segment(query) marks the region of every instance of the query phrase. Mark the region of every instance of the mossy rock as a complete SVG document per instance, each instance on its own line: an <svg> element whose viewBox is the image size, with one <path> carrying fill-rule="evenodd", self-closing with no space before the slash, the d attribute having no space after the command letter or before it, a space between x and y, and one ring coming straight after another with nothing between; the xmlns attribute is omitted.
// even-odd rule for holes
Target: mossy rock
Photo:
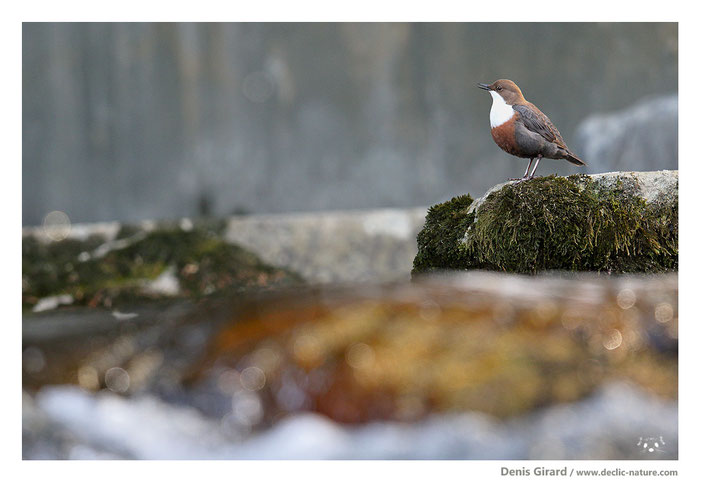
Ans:
<svg viewBox="0 0 701 483"><path fill-rule="evenodd" d="M187 229L182 229L178 224L165 222L151 229L137 226L123 226L113 241L97 233L84 239L69 238L59 241L49 241L35 235L24 235L22 245L22 293L23 309L30 309L41 299L48 296L69 295L73 305L104 306L173 297L196 298L224 290L239 290L300 283L303 279L291 271L266 264L255 254L239 246L225 241L222 235L223 223L202 221ZM162 293L152 289L153 281L169 272L176 282L177 293Z"/></svg>
<svg viewBox="0 0 701 483"><path fill-rule="evenodd" d="M655 172L620 172L595 175L549 176L522 182L511 182L496 186L475 202L468 194L429 208L424 227L418 236L418 253L414 261L413 274L448 269L482 269L521 273L535 273L546 270L593 271L610 273L657 272L676 271L678 266L678 171L659 171Z"/></svg>

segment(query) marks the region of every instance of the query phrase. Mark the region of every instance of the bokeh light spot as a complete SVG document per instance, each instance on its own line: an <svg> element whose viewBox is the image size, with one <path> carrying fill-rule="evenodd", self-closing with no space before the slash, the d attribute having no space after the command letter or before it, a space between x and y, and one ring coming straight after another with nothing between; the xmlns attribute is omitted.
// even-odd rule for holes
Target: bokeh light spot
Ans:
<svg viewBox="0 0 701 483"><path fill-rule="evenodd" d="M127 371L120 367L114 367L107 370L105 374L105 384L112 392L123 393L128 390L130 383L130 378Z"/></svg>
<svg viewBox="0 0 701 483"><path fill-rule="evenodd" d="M634 292L630 289L622 289L618 294L616 299L618 304L620 308L625 310L630 308L634 306L636 302L636 296Z"/></svg>
<svg viewBox="0 0 701 483"><path fill-rule="evenodd" d="M623 339L621 332L618 329L614 329L608 333L603 342L604 347L608 350L613 350L621 346Z"/></svg>
<svg viewBox="0 0 701 483"><path fill-rule="evenodd" d="M671 304L664 302L658 303L655 307L655 319L660 323L665 324L671 321L674 315L674 309Z"/></svg>
<svg viewBox="0 0 701 483"><path fill-rule="evenodd" d="M241 371L240 378L241 386L245 389L252 391L257 391L261 389L265 386L266 378L265 374L259 367L252 366Z"/></svg>
<svg viewBox="0 0 701 483"><path fill-rule="evenodd" d="M364 343L357 343L350 346L346 352L346 362L352 367L356 369L366 369L372 366L375 360L375 354L373 349L368 345Z"/></svg>
<svg viewBox="0 0 701 483"><path fill-rule="evenodd" d="M67 214L61 211L52 211L45 216L43 223L43 229L46 236L54 241L60 241L68 237L71 231L71 223Z"/></svg>

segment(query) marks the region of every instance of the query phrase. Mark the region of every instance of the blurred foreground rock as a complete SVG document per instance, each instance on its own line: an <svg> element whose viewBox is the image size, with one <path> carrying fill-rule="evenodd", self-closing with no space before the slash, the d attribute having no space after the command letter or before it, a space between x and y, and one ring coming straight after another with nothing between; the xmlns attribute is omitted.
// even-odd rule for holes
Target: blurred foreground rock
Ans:
<svg viewBox="0 0 701 483"><path fill-rule="evenodd" d="M23 394L24 459L433 459L647 459L674 459L678 457L677 403L657 398L628 384L616 383L606 385L584 400L569 404L555 405L509 421L500 421L479 413L447 414L434 415L410 425L402 422L384 422L355 426L341 425L319 414L301 413L285 417L273 428L244 439L229 426L191 409L167 403L151 396L140 396L130 399L107 393L91 394L73 386L53 386L41 391L36 399Z"/></svg>
<svg viewBox="0 0 701 483"><path fill-rule="evenodd" d="M463 276L425 279L413 284L378 287L363 291L311 294L301 299L280 299L243 311L243 316L214 336L195 380L215 376L218 382L241 379L245 390L248 375L265 382L258 393L275 408L269 417L276 418L275 412L314 410L342 422L360 422L378 419L414 420L432 412L475 410L501 417L513 416L540 406L579 399L607 379L628 379L664 397L676 398L676 276L646 279L612 279L547 277L538 279L474 273Z"/></svg>
<svg viewBox="0 0 701 483"><path fill-rule="evenodd" d="M429 208L424 227L418 236L418 253L414 261L413 273L450 269L485 269L521 273L534 273L546 270L592 271L609 273L656 272L676 271L678 264L678 171L652 171L648 172L619 172L564 177L548 176L525 181L512 181L495 186L479 199L464 195Z"/></svg>
<svg viewBox="0 0 701 483"><path fill-rule="evenodd" d="M407 421L430 433L476 417L462 428L482 433L460 437L461 452L437 455L410 444L405 451L377 451L377 457L520 458L640 458L637 438L660 432L671 451L658 457L675 457L677 376L677 274L621 277L548 275L532 277L476 272L422 278L413 283L285 289L157 307L144 306L128 321L107 311L70 309L25 316L23 324L23 364L25 457L54 451L55 457L72 457L64 434L88 443L94 457L182 457L192 450L192 457L372 457L371 453L348 453L345 440L363 441L364 424L376 421ZM144 447L139 432L176 441L185 428L215 428L195 451L191 439L168 455ZM340 423L363 424L354 435L322 418L310 426L289 417L308 411ZM296 444L289 425L304 428L312 447L307 455L291 450ZM481 438L513 442L517 447L495 445L491 456L476 449ZM635 388L622 399L607 390L613 383ZM532 411L569 406L569 410L536 417ZM607 422L626 415L624 435ZM329 453L320 452L319 440L335 437ZM58 383L79 386L85 392L51 389ZM258 444L251 434L275 439L275 445ZM170 414L169 424L143 414ZM559 432L541 440L545 430ZM587 429L580 427L586 413Z"/></svg>

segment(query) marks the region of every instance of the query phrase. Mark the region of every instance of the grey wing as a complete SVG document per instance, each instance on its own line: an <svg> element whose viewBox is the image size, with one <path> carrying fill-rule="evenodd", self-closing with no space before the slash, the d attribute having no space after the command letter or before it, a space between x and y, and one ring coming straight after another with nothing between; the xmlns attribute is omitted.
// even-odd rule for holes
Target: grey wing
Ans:
<svg viewBox="0 0 701 483"><path fill-rule="evenodd" d="M528 130L538 134L543 137L546 141L557 144L566 149L566 146L559 132L548 118L536 108L532 108L526 105L513 105L513 109L519 112L524 125Z"/></svg>

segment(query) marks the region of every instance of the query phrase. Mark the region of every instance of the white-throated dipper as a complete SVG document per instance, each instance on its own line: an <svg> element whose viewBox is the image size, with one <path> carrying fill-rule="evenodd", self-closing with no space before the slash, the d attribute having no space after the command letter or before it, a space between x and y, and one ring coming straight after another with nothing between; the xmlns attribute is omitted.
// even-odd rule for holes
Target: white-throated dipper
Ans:
<svg viewBox="0 0 701 483"><path fill-rule="evenodd" d="M586 164L569 150L558 130L546 115L539 110L535 105L525 99L520 89L513 81L506 79L500 79L491 84L478 83L478 87L488 91L493 99L490 114L491 133L495 142L501 149L514 156L531 159L522 180L532 179L541 158L564 159L578 166L582 166ZM536 160L534 167L528 174L534 159Z"/></svg>

